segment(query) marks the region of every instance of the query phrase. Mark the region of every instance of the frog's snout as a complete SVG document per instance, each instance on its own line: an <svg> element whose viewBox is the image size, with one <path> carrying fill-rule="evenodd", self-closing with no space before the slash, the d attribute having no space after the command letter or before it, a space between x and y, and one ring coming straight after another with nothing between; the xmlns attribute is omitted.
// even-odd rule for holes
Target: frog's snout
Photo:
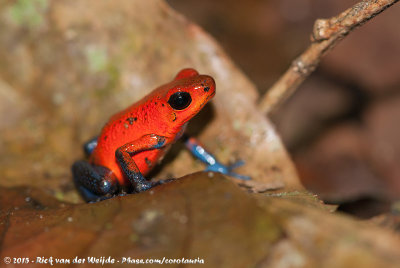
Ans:
<svg viewBox="0 0 400 268"><path fill-rule="evenodd" d="M216 87L214 79L210 76L206 75L201 75L201 81L200 85L202 90L207 94L211 96L208 97L210 97L214 96Z"/></svg>

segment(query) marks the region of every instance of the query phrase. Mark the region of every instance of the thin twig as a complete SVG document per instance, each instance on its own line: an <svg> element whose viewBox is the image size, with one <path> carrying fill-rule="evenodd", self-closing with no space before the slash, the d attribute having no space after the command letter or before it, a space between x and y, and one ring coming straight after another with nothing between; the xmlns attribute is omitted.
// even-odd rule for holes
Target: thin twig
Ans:
<svg viewBox="0 0 400 268"><path fill-rule="evenodd" d="M311 38L311 44L298 58L294 60L289 68L280 78L265 94L261 99L259 106L260 110L266 114L273 110L293 93L304 80L315 70L324 54L333 47L348 34L357 27L360 26L392 5L400 0L363 0L340 14L329 19L319 19L315 22Z"/></svg>

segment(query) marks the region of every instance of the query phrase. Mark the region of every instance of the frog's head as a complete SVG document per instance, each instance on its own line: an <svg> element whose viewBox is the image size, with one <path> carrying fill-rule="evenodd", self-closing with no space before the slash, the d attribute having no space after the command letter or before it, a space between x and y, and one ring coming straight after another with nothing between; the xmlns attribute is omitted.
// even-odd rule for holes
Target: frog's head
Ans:
<svg viewBox="0 0 400 268"><path fill-rule="evenodd" d="M168 84L168 89L164 98L164 99L169 110L169 118L173 124L181 125L185 123L198 113L215 94L215 81L211 76L205 75L200 75L195 69L184 69L180 71L172 82Z"/></svg>

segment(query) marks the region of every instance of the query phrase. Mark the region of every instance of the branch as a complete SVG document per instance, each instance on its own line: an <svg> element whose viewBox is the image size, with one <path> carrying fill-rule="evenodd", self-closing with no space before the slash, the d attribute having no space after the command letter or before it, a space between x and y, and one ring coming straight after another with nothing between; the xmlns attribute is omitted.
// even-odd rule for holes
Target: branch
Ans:
<svg viewBox="0 0 400 268"><path fill-rule="evenodd" d="M383 11L400 0L364 0L338 15L329 19L316 19L311 38L311 45L298 58L294 60L289 68L280 78L263 96L259 104L259 108L263 113L268 114L291 95L292 95L299 85L315 70L324 54L329 50L333 48L349 33Z"/></svg>

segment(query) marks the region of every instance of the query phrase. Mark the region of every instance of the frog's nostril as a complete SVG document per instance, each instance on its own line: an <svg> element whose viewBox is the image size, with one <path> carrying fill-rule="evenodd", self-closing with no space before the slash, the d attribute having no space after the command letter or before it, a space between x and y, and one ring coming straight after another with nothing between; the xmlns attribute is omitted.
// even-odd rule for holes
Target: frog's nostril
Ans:
<svg viewBox="0 0 400 268"><path fill-rule="evenodd" d="M208 92L210 89L208 86L206 87L204 87L204 92Z"/></svg>

